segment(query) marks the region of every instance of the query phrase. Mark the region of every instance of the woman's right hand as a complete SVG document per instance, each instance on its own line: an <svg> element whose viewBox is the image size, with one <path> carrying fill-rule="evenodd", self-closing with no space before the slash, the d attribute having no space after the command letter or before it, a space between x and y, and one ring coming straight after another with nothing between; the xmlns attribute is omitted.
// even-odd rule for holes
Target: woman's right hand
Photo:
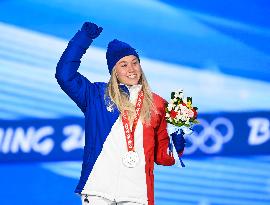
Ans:
<svg viewBox="0 0 270 205"><path fill-rule="evenodd" d="M83 25L81 30L85 30L90 38L93 39L97 38L100 34L102 32L103 28L98 26L95 24L91 22L85 22Z"/></svg>

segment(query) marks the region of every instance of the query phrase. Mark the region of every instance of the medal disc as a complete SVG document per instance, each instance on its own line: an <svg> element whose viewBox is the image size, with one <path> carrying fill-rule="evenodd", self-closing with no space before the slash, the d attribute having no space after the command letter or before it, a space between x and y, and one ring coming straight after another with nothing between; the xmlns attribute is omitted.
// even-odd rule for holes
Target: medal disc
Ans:
<svg viewBox="0 0 270 205"><path fill-rule="evenodd" d="M123 159L123 163L126 167L131 168L132 168L136 167L139 161L139 156L137 152L133 151L129 151L124 155Z"/></svg>

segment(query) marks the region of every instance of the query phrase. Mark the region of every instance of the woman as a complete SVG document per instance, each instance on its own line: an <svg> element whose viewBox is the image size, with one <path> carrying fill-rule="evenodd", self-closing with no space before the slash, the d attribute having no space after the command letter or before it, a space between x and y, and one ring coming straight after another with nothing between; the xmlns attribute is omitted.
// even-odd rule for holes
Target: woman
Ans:
<svg viewBox="0 0 270 205"><path fill-rule="evenodd" d="M106 55L108 68L111 75L109 82L107 83L100 82L92 83L77 71L80 64L80 60L94 39L100 35L102 28L93 23L86 22L69 43L58 64L56 70L56 78L63 91L73 100L85 115L85 141L83 161L81 175L78 185L75 192L81 195L82 203L94 205L105 204L143 204L154 205L154 177L153 175L154 163L169 166L175 163L174 157L167 153L169 139L166 128L165 113L165 100L151 92L140 64L140 59L138 53L128 44L115 39L108 44Z"/></svg>

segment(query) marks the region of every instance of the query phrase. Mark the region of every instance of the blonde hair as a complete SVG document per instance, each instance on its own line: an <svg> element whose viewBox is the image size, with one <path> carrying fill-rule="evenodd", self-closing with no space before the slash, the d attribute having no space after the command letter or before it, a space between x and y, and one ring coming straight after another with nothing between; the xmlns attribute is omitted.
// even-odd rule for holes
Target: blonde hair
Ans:
<svg viewBox="0 0 270 205"><path fill-rule="evenodd" d="M135 105L134 105L129 101L129 97L126 93L119 89L119 82L116 75L116 71L115 67L114 67L109 81L107 87L107 89L105 95L105 99L109 96L111 101L115 104L120 112L123 113L124 109L128 111L128 117L131 125L135 117ZM151 117L151 111L157 112L155 106L153 102L153 98L151 90L147 81L144 73L141 68L141 77L138 83L142 85L142 89L144 93L144 97L143 104L141 111L140 118L145 125L150 125Z"/></svg>

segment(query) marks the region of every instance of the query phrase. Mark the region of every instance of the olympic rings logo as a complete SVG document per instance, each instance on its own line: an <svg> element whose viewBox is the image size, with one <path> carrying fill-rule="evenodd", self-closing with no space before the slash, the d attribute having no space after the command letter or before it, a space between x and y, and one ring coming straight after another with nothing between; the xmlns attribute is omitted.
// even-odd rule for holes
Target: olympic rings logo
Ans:
<svg viewBox="0 0 270 205"><path fill-rule="evenodd" d="M200 123L200 124L194 126L194 132L190 135L186 135L185 138L187 142L187 145L185 149L185 154L190 154L194 153L198 149L207 154L212 154L217 153L221 151L224 144L228 142L232 139L234 132L234 128L232 123L228 119L220 117L215 119L210 123L202 119L199 119Z"/></svg>

